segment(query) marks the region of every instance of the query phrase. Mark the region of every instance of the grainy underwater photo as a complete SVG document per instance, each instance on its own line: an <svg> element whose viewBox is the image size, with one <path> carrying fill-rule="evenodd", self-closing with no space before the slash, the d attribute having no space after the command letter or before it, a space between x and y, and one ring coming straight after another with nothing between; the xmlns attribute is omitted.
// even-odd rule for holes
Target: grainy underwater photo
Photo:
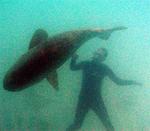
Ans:
<svg viewBox="0 0 150 131"><path fill-rule="evenodd" d="M150 98L150 5L150 0L82 0L0 0L0 93L0 131L150 131L150 106L149 102Z"/></svg>

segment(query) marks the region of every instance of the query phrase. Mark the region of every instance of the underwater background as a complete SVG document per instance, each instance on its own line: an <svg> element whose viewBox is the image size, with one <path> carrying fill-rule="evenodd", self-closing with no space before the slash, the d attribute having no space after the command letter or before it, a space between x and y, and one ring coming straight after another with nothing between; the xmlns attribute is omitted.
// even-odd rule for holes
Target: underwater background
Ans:
<svg viewBox="0 0 150 131"><path fill-rule="evenodd" d="M142 87L134 86L119 86L117 85L107 78L103 81L102 95L110 117L111 121L114 126L116 131L150 131L150 59L150 1L148 0L96 0L0 0L0 131L64 131L73 121L81 83L81 72L79 71L74 72L69 69L70 59L62 66L58 70L60 91L55 91L49 83L45 80L42 81L26 89L19 92L8 92L3 89L3 78L8 69L12 66L19 57L27 51L31 37L35 30L39 28L45 29L49 34L49 36L65 31L77 29L85 29L98 27L103 28L109 28L117 26L125 26L129 28L126 30L113 33L110 39L106 41L101 40L97 38L92 39L84 44L81 48L77 50L77 54L79 54L79 61L90 59L95 50L100 47L105 47L108 51L108 57L105 62L118 76L124 79L132 79L142 83ZM105 129L98 117L91 110L87 115L81 129L83 131L105 131Z"/></svg>

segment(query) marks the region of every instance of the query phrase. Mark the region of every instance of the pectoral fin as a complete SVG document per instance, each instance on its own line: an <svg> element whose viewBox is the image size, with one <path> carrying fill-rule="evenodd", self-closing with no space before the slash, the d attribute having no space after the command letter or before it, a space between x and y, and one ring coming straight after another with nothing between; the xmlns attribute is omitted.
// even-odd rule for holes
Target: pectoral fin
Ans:
<svg viewBox="0 0 150 131"><path fill-rule="evenodd" d="M58 76L56 71L52 71L54 72L50 72L47 76L47 79L48 81L53 87L54 88L57 90L59 89L58 86Z"/></svg>

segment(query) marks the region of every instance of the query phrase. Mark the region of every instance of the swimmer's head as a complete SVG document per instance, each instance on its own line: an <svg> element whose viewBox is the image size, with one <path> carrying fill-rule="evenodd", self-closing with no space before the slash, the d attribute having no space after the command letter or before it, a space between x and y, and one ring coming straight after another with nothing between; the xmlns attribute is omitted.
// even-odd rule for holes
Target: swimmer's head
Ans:
<svg viewBox="0 0 150 131"><path fill-rule="evenodd" d="M107 50L104 48L100 48L94 52L93 56L93 60L99 62L101 62L105 60L108 54Z"/></svg>

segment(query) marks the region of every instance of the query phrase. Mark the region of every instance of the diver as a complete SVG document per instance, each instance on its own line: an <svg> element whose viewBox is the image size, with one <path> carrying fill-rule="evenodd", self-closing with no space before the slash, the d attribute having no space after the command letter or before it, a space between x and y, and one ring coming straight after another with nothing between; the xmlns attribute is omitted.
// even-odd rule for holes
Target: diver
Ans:
<svg viewBox="0 0 150 131"><path fill-rule="evenodd" d="M68 127L66 131L74 131L80 129L82 125L84 119L90 108L91 109L97 114L97 115L101 120L107 131L114 131L114 129L113 125L112 125L103 101L101 94L102 80L107 76L114 82L119 85L125 86L126 85L138 85L140 86L141 84L135 81L131 80L125 80L121 79L115 75L113 71L106 65L103 63L102 63L106 58L108 54L107 50L104 48L99 48L93 55L92 60L88 61L84 61L82 62L77 64L76 59L77 61L78 55L76 54L75 53L72 57L70 66L71 70L75 71L76 70L82 70L82 87L79 95L78 102L76 110L75 118L73 124Z"/></svg>

